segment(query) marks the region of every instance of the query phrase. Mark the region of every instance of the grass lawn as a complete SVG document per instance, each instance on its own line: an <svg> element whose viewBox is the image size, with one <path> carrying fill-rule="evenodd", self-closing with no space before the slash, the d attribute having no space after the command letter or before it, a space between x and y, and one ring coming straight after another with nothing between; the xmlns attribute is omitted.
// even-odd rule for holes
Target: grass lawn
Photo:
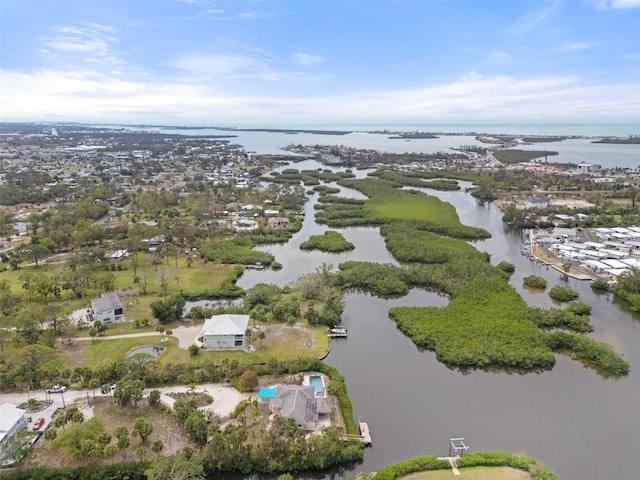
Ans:
<svg viewBox="0 0 640 480"><path fill-rule="evenodd" d="M467 480L532 480L532 477L527 472L509 467L472 467L470 468L459 469L461 476L454 476L451 470L442 470L421 472L402 477L398 477L404 480L442 480L446 479Z"/></svg>
<svg viewBox="0 0 640 480"><path fill-rule="evenodd" d="M186 296L204 295L230 276L233 266L214 263L204 262L200 259L194 259L191 267L187 266L187 260L184 256L180 256L176 259L172 256L164 258L157 266L152 263L154 259L154 254L138 253L137 263L138 261L137 275L142 283L146 278L146 292L161 293L161 281L163 274L167 284L167 295L183 292ZM124 290L128 288L140 289L143 284L134 284L134 271L131 258L120 264L127 270L120 270L112 271L116 279L117 288Z"/></svg>
<svg viewBox="0 0 640 480"><path fill-rule="evenodd" d="M271 324L266 326L265 337L262 346L258 346L255 340L250 342L258 347L255 351L248 353L241 351L212 351L202 350L196 358L190 357L194 361L200 361L204 359L214 358L218 360L227 359L235 359L244 363L266 363L270 358L285 359L294 359L300 357L309 357L318 358L322 357L329 347L330 338L328 336L327 327L312 327L306 324L297 324L293 326L286 324ZM171 363L180 363L179 354L170 357ZM181 351L188 355L186 349Z"/></svg>
<svg viewBox="0 0 640 480"><path fill-rule="evenodd" d="M144 345L150 345L167 347L167 350L160 355L161 359L164 356L171 356L170 352L173 348L177 349L177 339L171 338L165 342L161 342L161 335L153 336L115 339L111 340L99 340L83 342L85 359L87 366L92 366L110 362L122 359L127 352L136 347Z"/></svg>
<svg viewBox="0 0 640 480"><path fill-rule="evenodd" d="M169 336L167 342L161 342L161 336L151 336L113 339L106 337L100 337L93 341L74 341L72 345L63 347L62 354L71 361L72 366L78 366L84 363L89 367L122 359L129 350L142 345L154 345L167 347L156 361L162 364L178 364L190 362L198 363L213 358L217 360L228 359L236 359L244 363L261 363L266 362L271 358L285 359L289 358L306 357L321 358L329 348L330 339L327 334L327 327L312 327L306 324L297 324L292 326L287 324L270 324L265 327L265 338L261 346L251 353L247 353L243 351L211 351L201 350L197 356L190 357L187 349L179 348L177 338ZM139 328L130 333L140 333ZM254 339L253 344L258 344Z"/></svg>

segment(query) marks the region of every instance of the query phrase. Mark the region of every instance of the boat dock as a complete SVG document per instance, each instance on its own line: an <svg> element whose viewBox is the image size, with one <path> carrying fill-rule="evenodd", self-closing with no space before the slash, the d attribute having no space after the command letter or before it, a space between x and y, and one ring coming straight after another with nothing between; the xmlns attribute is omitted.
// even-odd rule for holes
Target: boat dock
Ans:
<svg viewBox="0 0 640 480"><path fill-rule="evenodd" d="M333 327L335 328L330 328L328 336L330 337L339 338L346 338L347 336L347 329L343 327Z"/></svg>
<svg viewBox="0 0 640 480"><path fill-rule="evenodd" d="M372 446L372 441L368 423L362 419L358 419L358 424L360 432L361 439L365 447L369 447Z"/></svg>

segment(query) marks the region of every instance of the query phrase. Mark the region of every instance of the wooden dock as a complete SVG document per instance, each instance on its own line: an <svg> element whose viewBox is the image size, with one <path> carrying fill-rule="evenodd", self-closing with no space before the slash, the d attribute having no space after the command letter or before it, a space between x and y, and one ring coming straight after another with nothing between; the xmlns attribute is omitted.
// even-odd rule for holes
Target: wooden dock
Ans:
<svg viewBox="0 0 640 480"><path fill-rule="evenodd" d="M362 441L363 442L365 447L369 447L372 446L372 441L370 432L369 427L367 422L361 419L358 419L358 424Z"/></svg>

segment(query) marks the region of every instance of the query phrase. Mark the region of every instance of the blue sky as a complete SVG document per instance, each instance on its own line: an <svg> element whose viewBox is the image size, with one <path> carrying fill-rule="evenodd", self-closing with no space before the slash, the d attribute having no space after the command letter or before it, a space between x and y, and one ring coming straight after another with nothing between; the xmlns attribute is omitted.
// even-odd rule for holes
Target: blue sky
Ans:
<svg viewBox="0 0 640 480"><path fill-rule="evenodd" d="M184 0L56 1L2 0L0 7L0 121L62 121L224 125L263 124L310 124L601 123L640 123L640 0L502 1L463 0L419 1L232 1Z"/></svg>

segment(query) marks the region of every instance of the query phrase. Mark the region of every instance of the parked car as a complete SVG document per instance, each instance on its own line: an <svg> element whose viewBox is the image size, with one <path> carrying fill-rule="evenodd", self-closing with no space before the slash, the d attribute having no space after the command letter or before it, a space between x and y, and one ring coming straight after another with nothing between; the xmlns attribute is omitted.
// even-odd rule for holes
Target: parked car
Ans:
<svg viewBox="0 0 640 480"><path fill-rule="evenodd" d="M47 390L48 393L62 393L66 391L68 386L57 384L52 387L48 389Z"/></svg>
<svg viewBox="0 0 640 480"><path fill-rule="evenodd" d="M41 417L42 418L38 418L34 423L32 427L32 430L35 431L39 430L44 424L45 423L45 419Z"/></svg>

